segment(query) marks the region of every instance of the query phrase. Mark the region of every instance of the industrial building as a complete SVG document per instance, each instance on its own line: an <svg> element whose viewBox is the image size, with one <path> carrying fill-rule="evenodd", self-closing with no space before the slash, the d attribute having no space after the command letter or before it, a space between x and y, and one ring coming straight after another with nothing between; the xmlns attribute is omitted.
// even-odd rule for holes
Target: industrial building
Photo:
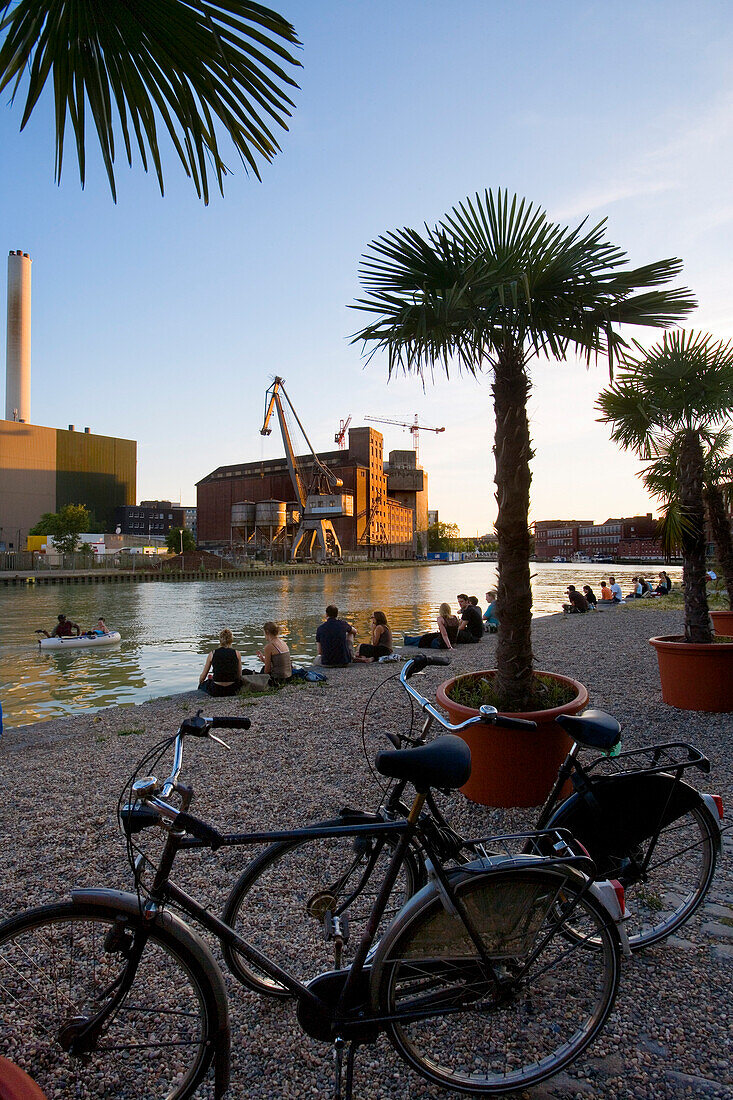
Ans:
<svg viewBox="0 0 733 1100"><path fill-rule="evenodd" d="M331 521L343 553L363 553L366 557L411 558L417 551L426 552L428 476L418 465L413 451L391 451L388 463L384 462L382 433L368 426L349 429L346 449L293 458L296 465L308 474L318 463L329 470L342 485L339 491L341 502ZM197 483L198 542L201 547L213 549L231 546L247 553L265 549L281 560L288 557L301 520L301 505L295 498L292 476L287 458L219 467ZM324 509L330 498L324 496Z"/></svg>
<svg viewBox="0 0 733 1100"><path fill-rule="evenodd" d="M114 513L114 529L121 535L134 535L146 538L165 538L171 529L188 527L186 514L193 510L181 508L180 503L157 501L142 501L139 506L131 505L118 506Z"/></svg>
<svg viewBox="0 0 733 1100"><path fill-rule="evenodd" d="M588 520L554 520L538 521L534 522L535 554L538 561L550 561L554 558L564 558L568 560L574 555L605 558L610 559L661 556L662 552L658 523L650 512L645 515L626 518L610 518L600 525Z"/></svg>
<svg viewBox="0 0 733 1100"><path fill-rule="evenodd" d="M56 512L66 504L84 504L109 530L116 505L133 504L136 498L137 445L135 441L93 434L88 428L78 433L72 424L65 430L31 424L31 260L27 253L11 251L8 260L8 270L5 419L0 422L0 549L22 549L30 528L47 512Z"/></svg>

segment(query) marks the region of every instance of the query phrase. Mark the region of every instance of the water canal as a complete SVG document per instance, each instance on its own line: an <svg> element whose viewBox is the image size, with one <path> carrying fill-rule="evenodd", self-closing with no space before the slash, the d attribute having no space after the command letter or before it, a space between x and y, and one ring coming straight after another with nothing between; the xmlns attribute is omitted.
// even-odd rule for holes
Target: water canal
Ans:
<svg viewBox="0 0 733 1100"><path fill-rule="evenodd" d="M246 667L259 668L255 655L262 644L261 623L270 618L282 624L295 662L308 663L316 653L314 635L327 603L335 603L357 629L360 641L369 641L368 624L372 609L384 609L399 644L402 632L420 632L432 628L438 604L445 599L455 608L458 591L477 595L483 604L484 591L496 583L495 562L471 562L326 574L307 574L171 584L145 583L0 588L0 700L6 726L15 726L71 714L77 710L131 703L195 688L204 660L224 626L231 627ZM101 616L123 636L118 647L57 652L40 652L33 631L41 627L50 630L61 611L87 629ZM558 612L568 583L589 583L598 593L607 565L568 564L532 565L535 616ZM625 592L637 567L620 565L614 571ZM675 585L680 585L681 569L669 569ZM657 568L649 567L646 576L656 576Z"/></svg>

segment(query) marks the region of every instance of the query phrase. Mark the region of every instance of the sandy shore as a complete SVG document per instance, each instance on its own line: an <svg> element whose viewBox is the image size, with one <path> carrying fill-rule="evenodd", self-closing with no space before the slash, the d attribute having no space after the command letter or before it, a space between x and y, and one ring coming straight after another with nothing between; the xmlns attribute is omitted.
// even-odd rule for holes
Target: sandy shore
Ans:
<svg viewBox="0 0 733 1100"><path fill-rule="evenodd" d="M198 791L193 811L223 828L286 827L331 814L344 804L374 806L380 796L362 754L362 715L373 690L393 676L400 666L379 664L328 671L328 683L295 685L260 699L211 700L196 692L6 731L0 749L3 801L0 819L0 910L6 914L65 894L75 885L130 886L130 877L115 820L116 798L127 776L147 749L200 706L206 714L246 713L254 722L251 731L231 735L231 753L209 743L188 746L184 776ZM726 836L723 857L705 908L687 924L684 935L625 963L620 996L609 1025L579 1065L531 1093L532 1097L646 1098L733 1097L733 885L731 840ZM729 816L733 808L733 721L731 715L704 715L675 711L662 703L654 652L646 641L652 635L679 632L682 613L622 607L602 614L540 619L533 630L536 667L573 676L588 687L591 704L612 712L624 726L626 748L654 741L689 740L712 759L712 775L692 779L700 787L722 794ZM234 1023L231 1098L300 1097L328 1090L331 1072L328 1049L302 1036L290 1005L264 1002L227 979ZM355 1095L406 1100L414 1095L449 1096L427 1086L382 1042L358 1055ZM190 855L180 878L219 908L246 857L243 849L226 855ZM409 704L393 679L372 699L364 727L369 752L380 746L380 728L409 724ZM486 833L531 826L533 812L488 810L470 806L458 796L454 813ZM492 667L495 638L487 636L480 645L456 649L451 672ZM421 678L421 690L430 697L447 672L435 669Z"/></svg>

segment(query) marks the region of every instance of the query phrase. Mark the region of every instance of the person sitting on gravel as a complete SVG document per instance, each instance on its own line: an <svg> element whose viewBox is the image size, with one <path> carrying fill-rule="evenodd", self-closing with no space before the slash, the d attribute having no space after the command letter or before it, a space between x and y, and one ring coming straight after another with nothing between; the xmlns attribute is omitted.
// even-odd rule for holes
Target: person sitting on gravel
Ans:
<svg viewBox="0 0 733 1100"><path fill-rule="evenodd" d="M262 673L270 676L271 680L276 684L284 683L292 678L292 668L289 647L279 635L279 626L270 620L262 624L266 643L262 652L258 652L257 657L263 661Z"/></svg>
<svg viewBox="0 0 733 1100"><path fill-rule="evenodd" d="M434 632L428 632L420 636L412 636L405 634L404 639L404 644L421 648L452 649L455 645L458 632L458 618L452 614L450 606L447 602L442 602L439 607L436 623L438 630Z"/></svg>
<svg viewBox="0 0 733 1100"><path fill-rule="evenodd" d="M482 616L477 604L471 603L466 593L461 593L457 597L461 612L461 619L459 623L458 632L456 640L458 644L466 644L479 642L482 638L484 633Z"/></svg>
<svg viewBox="0 0 733 1100"><path fill-rule="evenodd" d="M353 641L355 637L355 630L349 622L338 618L338 607L329 604L326 608L326 620L317 628L316 635L319 664L328 667L344 667L353 662Z"/></svg>
<svg viewBox="0 0 733 1100"><path fill-rule="evenodd" d="M589 609L587 601L584 595L576 590L573 584L567 586L568 602L562 604L564 614L578 614L587 613Z"/></svg>
<svg viewBox="0 0 733 1100"><path fill-rule="evenodd" d="M497 600L497 591L492 589L486 592L486 598L488 605L487 609L483 614L483 619L486 631L490 633L497 633L499 622L496 612Z"/></svg>
<svg viewBox="0 0 733 1100"><path fill-rule="evenodd" d="M595 594L589 585L583 585L583 592L590 609L594 610L596 609L597 601Z"/></svg>
<svg viewBox="0 0 733 1100"><path fill-rule="evenodd" d="M241 654L232 646L233 636L231 631L225 628L219 634L220 646L208 655L199 681L198 688L214 697L236 695L243 684Z"/></svg>
<svg viewBox="0 0 733 1100"><path fill-rule="evenodd" d="M371 617L371 643L364 643L359 646L358 654L354 657L355 661L367 663L373 662L384 656L388 656L393 653L393 646L392 633L388 625L385 613L381 611L374 611Z"/></svg>

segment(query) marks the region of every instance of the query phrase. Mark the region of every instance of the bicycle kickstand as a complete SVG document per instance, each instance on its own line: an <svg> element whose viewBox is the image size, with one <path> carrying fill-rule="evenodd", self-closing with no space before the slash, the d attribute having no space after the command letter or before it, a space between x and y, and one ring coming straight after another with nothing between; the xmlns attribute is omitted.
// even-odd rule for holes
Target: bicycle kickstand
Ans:
<svg viewBox="0 0 733 1100"><path fill-rule="evenodd" d="M334 1053L335 1077L334 1100L352 1100L353 1088L354 1062L357 1044L353 1042L349 1043L346 1059L346 1070L344 1088L342 1093L343 1057L345 1043L342 1037L336 1037L333 1048Z"/></svg>

